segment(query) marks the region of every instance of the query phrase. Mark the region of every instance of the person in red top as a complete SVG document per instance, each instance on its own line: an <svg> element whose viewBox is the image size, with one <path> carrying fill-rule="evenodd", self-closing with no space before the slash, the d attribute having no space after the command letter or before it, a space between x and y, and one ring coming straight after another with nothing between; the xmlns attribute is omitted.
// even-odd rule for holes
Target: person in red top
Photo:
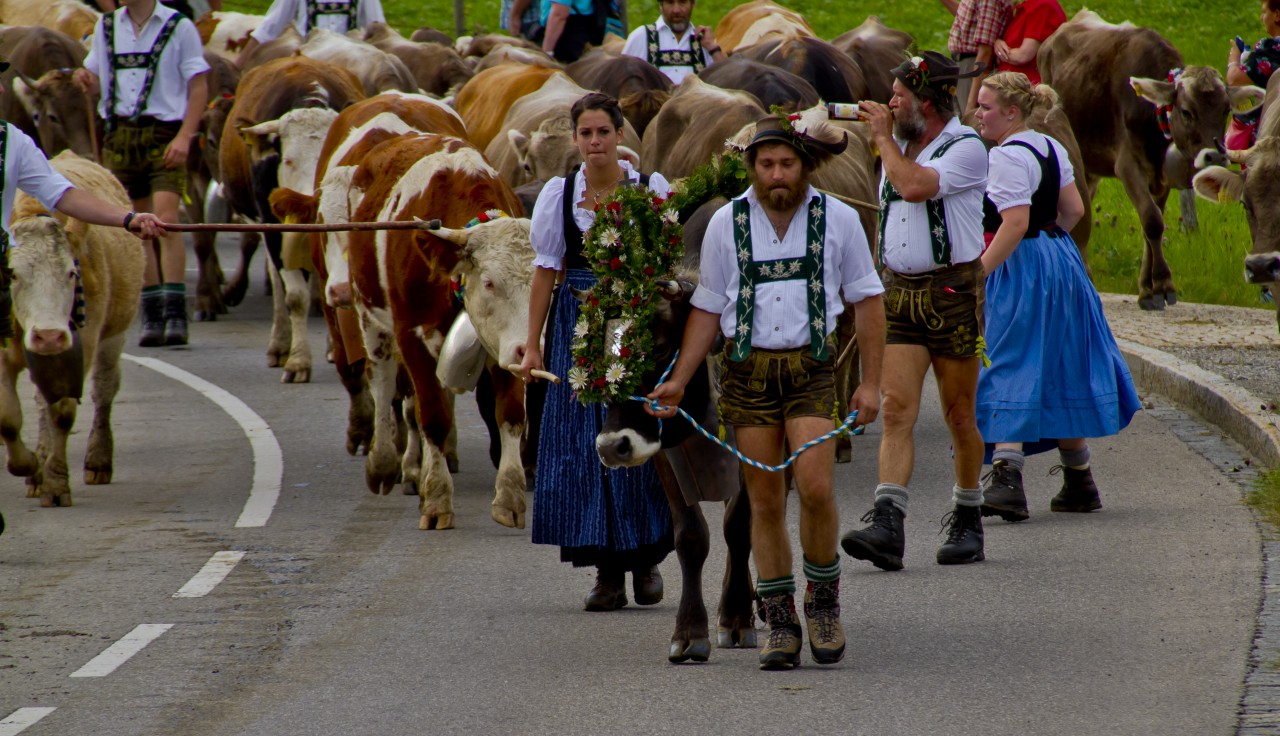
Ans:
<svg viewBox="0 0 1280 736"><path fill-rule="evenodd" d="M1037 61L1038 51L1041 45L1066 19L1065 13L1058 0L1015 0L1013 16L1001 39L995 42L994 47L998 71L1020 72L1026 75L1033 86L1041 82Z"/></svg>

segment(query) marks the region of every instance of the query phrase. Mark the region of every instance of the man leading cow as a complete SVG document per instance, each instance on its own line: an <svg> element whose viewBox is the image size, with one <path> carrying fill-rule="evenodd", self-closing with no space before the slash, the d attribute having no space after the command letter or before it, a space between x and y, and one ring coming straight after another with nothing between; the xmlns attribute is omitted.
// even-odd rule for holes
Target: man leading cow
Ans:
<svg viewBox="0 0 1280 736"><path fill-rule="evenodd" d="M832 430L835 400L833 336L839 314L853 304L862 366L862 382L848 401L861 425L874 421L880 409L880 373L884 341L883 293L857 213L842 202L819 193L809 182L815 168L845 149L848 135L824 123L806 126L798 119L773 117L760 121L743 157L753 186L715 214L708 225L701 253L700 277L679 358L670 378L649 395L663 405L650 413L670 418L696 368L702 364L718 335L726 337L720 413L724 422L733 425L739 449L750 459L775 465L781 462L784 441L796 448ZM833 494L834 443L824 442L800 455L793 468L800 501L800 536L807 587L804 601L811 655L820 665L841 661L845 646L839 603L838 513ZM802 633L794 601L796 586L786 520L786 488L783 475L742 463L752 517L751 540L758 573L757 593L770 633L759 655L762 669L791 669L799 663Z"/></svg>

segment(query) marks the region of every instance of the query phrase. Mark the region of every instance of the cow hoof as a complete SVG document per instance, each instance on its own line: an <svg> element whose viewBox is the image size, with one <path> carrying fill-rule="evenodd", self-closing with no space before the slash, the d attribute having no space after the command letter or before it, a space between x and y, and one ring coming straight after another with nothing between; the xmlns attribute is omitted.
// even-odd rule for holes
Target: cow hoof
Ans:
<svg viewBox="0 0 1280 736"><path fill-rule="evenodd" d="M246 294L248 286L247 279L245 279L237 282L223 292L222 299L224 305L228 307L238 306L243 300Z"/></svg>
<svg viewBox="0 0 1280 736"><path fill-rule="evenodd" d="M86 468L84 472L84 481L86 485L103 485L110 484L112 480L113 470L109 468L107 469L91 470Z"/></svg>
<svg viewBox="0 0 1280 736"><path fill-rule="evenodd" d="M40 484L32 477L28 477L26 481L26 498L36 498L41 497L42 494Z"/></svg>
<svg viewBox="0 0 1280 736"><path fill-rule="evenodd" d="M270 351L267 354L267 366L271 368L278 368L283 366L285 361L285 357L283 354Z"/></svg>
<svg viewBox="0 0 1280 736"><path fill-rule="evenodd" d="M370 440L366 437L349 437L346 444L346 450L348 454L354 456L358 454L367 456L369 451L369 446Z"/></svg>
<svg viewBox="0 0 1280 736"><path fill-rule="evenodd" d="M756 632L754 628L746 629L731 629L721 628L718 632L718 637L717 646L720 648L730 648L753 649L757 647Z"/></svg>
<svg viewBox="0 0 1280 736"><path fill-rule="evenodd" d="M51 494L40 494L40 505L44 508L51 508L55 506L54 496Z"/></svg>
<svg viewBox="0 0 1280 736"><path fill-rule="evenodd" d="M491 518L496 522L506 527L511 528L521 529L525 528L525 512L516 512L506 508L493 507L491 510Z"/></svg>
<svg viewBox="0 0 1280 736"><path fill-rule="evenodd" d="M1138 305L1142 311L1162 311L1165 306L1165 301L1163 297L1148 296L1138 298Z"/></svg>
<svg viewBox="0 0 1280 736"><path fill-rule="evenodd" d="M193 317L194 321L199 322L210 322L217 321L217 314L216 310L209 310L199 309L194 312Z"/></svg>
<svg viewBox="0 0 1280 736"><path fill-rule="evenodd" d="M376 495L387 495L397 482L395 478L377 478L366 474L366 480L367 486L370 492Z"/></svg>
<svg viewBox="0 0 1280 736"><path fill-rule="evenodd" d="M453 521L453 514L449 513L430 513L421 515L419 529L422 530L444 530L454 528Z"/></svg>
<svg viewBox="0 0 1280 736"><path fill-rule="evenodd" d="M1176 291L1171 290L1164 293L1163 296L1165 303L1170 306L1173 306L1177 304L1177 298Z"/></svg>
<svg viewBox="0 0 1280 736"><path fill-rule="evenodd" d="M10 457L7 464L7 468L10 474L16 477L21 477L28 478L34 475L37 469L36 457L29 452L24 452Z"/></svg>
<svg viewBox="0 0 1280 736"><path fill-rule="evenodd" d="M457 474L460 467L458 457L452 454L448 454L446 457L446 465L450 474Z"/></svg>
<svg viewBox="0 0 1280 736"><path fill-rule="evenodd" d="M711 650L709 639L702 638L685 641L672 641L668 658L672 664L680 664L688 662L699 663L708 662Z"/></svg>
<svg viewBox="0 0 1280 736"><path fill-rule="evenodd" d="M402 494L406 496L419 496L419 486L417 481L405 481L401 486Z"/></svg>
<svg viewBox="0 0 1280 736"><path fill-rule="evenodd" d="M311 379L311 372L309 368L294 371L286 370L282 373L281 379L281 383L285 384L296 383L309 383Z"/></svg>

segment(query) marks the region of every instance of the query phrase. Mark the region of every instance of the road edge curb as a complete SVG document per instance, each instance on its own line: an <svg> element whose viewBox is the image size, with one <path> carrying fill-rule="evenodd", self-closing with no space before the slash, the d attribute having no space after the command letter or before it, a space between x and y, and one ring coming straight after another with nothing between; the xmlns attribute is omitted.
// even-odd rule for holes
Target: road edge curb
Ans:
<svg viewBox="0 0 1280 736"><path fill-rule="evenodd" d="M1135 382L1142 389L1161 394L1221 429L1267 467L1280 465L1280 416L1264 408L1263 401L1246 390L1233 384L1225 378L1166 352L1127 340L1116 339Z"/></svg>

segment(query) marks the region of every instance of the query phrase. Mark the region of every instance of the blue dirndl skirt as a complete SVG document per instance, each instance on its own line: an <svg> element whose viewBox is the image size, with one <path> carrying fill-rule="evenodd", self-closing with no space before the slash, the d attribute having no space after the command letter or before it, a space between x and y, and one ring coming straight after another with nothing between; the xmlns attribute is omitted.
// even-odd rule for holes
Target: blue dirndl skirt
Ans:
<svg viewBox="0 0 1280 736"><path fill-rule="evenodd" d="M652 462L628 469L609 469L602 464L595 449L595 439L603 423L606 405L578 403L567 382L548 385L539 440L532 517L532 542L562 546L562 559L578 565L618 564L631 568L658 564L672 548L670 510ZM595 277L586 270L570 269L552 301L550 322L547 329L544 361L549 371L566 378L573 360L570 344L579 313L579 304L567 288L588 289L594 285Z"/></svg>
<svg viewBox="0 0 1280 736"><path fill-rule="evenodd" d="M1009 258L986 279L986 352L992 364L980 371L977 398L977 423L986 445L988 463L995 442L1022 442L1027 455L1055 449L1059 439L1101 437L1116 434L1130 423L1140 404L1129 370L1107 323L1099 297L1086 272L1076 244L1067 233L1055 229L1021 241Z"/></svg>

